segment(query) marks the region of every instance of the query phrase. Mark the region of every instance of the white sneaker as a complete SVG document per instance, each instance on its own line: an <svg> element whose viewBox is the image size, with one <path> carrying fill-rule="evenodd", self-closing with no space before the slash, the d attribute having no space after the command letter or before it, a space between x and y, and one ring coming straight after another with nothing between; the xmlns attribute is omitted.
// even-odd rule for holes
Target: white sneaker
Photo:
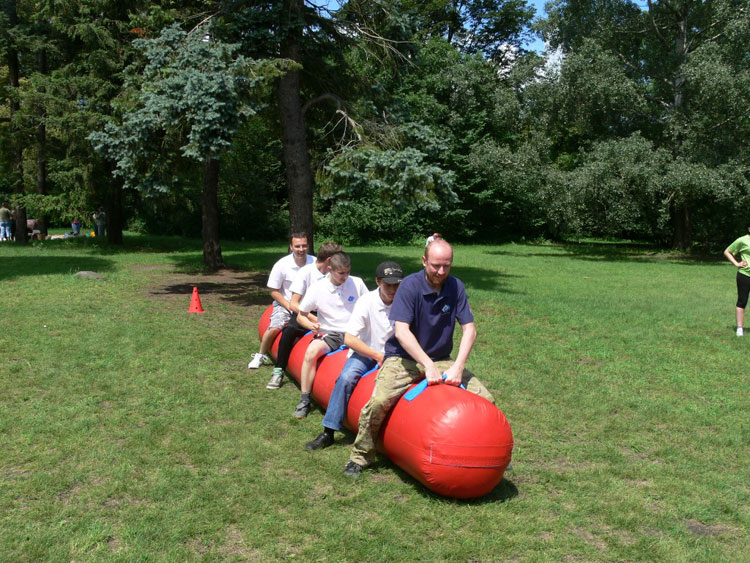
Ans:
<svg viewBox="0 0 750 563"><path fill-rule="evenodd" d="M268 356L260 353L256 353L251 360L248 365L248 369L258 369L262 365L268 362Z"/></svg>
<svg viewBox="0 0 750 563"><path fill-rule="evenodd" d="M744 334L743 328L742 327L738 327L736 330L736 336L743 336Z"/></svg>
<svg viewBox="0 0 750 563"><path fill-rule="evenodd" d="M283 380L284 373L282 369L283 368L275 367L272 373L272 377L267 385L267 389L279 389Z"/></svg>

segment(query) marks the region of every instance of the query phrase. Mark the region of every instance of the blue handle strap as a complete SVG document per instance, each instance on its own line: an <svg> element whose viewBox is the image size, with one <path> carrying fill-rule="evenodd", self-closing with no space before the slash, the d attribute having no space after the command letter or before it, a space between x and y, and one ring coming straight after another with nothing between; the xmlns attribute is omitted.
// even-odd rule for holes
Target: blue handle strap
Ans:
<svg viewBox="0 0 750 563"><path fill-rule="evenodd" d="M406 401L411 401L421 394L427 387L429 382L425 379L420 382L420 383L413 387L403 396Z"/></svg>
<svg viewBox="0 0 750 563"><path fill-rule="evenodd" d="M428 383L426 379L423 379L420 383L413 387L403 396L406 401L411 401L421 394L428 386ZM443 380L447 379L447 376L443 373L442 378ZM459 385L462 389L466 389L463 383Z"/></svg>
<svg viewBox="0 0 750 563"><path fill-rule="evenodd" d="M340 347L325 354L327 356L329 356L348 349L345 345L341 345Z"/></svg>

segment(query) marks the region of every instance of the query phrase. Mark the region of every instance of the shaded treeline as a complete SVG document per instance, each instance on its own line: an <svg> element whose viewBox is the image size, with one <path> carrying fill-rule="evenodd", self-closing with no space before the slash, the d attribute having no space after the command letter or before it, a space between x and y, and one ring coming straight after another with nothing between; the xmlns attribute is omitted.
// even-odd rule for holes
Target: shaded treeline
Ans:
<svg viewBox="0 0 750 563"><path fill-rule="evenodd" d="M650 1L644 6L628 1L583 0L550 2L546 19L534 19L533 9L521 0L403 0L328 2L281 0L273 2L215 1L113 3L102 1L41 3L5 0L1 20L0 194L13 201L19 220L25 214L59 225L78 217L85 222L99 205L108 209L110 242L120 242L123 229L203 236L205 265L214 269L222 265L219 237L271 239L302 229L347 243L412 240L437 229L453 240L486 241L526 237L606 236L635 238L687 249L695 243L719 245L736 235L747 220L750 112L750 0ZM521 48L531 33L540 33L549 46L546 58Z"/></svg>

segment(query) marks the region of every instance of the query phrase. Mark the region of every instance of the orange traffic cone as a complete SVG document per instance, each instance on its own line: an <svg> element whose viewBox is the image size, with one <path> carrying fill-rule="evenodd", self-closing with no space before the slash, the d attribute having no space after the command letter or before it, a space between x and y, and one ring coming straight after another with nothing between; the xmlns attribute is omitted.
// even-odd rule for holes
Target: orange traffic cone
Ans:
<svg viewBox="0 0 750 563"><path fill-rule="evenodd" d="M188 312L191 313L203 313L205 312L202 307L197 287L194 287L193 290L192 297L190 305Z"/></svg>

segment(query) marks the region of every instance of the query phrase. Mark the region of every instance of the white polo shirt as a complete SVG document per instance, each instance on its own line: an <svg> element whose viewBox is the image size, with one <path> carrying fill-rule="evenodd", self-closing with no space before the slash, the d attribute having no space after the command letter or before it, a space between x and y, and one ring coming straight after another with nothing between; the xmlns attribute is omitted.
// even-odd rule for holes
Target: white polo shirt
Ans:
<svg viewBox="0 0 750 563"><path fill-rule="evenodd" d="M378 352L384 352L385 343L395 332L394 322L390 320L389 315L392 305L386 305L381 298L379 287L360 297L357 301L351 316L346 326L345 332L358 337L366 344Z"/></svg>
<svg viewBox="0 0 750 563"><path fill-rule="evenodd" d="M369 291L361 278L350 275L344 283L338 286L334 285L328 277L313 283L308 289L300 303L300 311L305 313L317 310L317 317L323 332L344 332L357 300Z"/></svg>
<svg viewBox="0 0 750 563"><path fill-rule="evenodd" d="M295 293L300 295L304 295L309 287L314 283L324 278L327 274L321 273L317 266L317 262L313 261L313 262L304 266L298 271L293 280L289 289L291 293Z"/></svg>
<svg viewBox="0 0 750 563"><path fill-rule="evenodd" d="M298 266L295 261L293 254L288 254L275 263L268 278L267 287L271 289L280 290L285 299L289 302L292 293L290 287L297 274L304 265L310 264L315 261L315 257L307 254L305 264ZM275 300L273 304L277 304Z"/></svg>

